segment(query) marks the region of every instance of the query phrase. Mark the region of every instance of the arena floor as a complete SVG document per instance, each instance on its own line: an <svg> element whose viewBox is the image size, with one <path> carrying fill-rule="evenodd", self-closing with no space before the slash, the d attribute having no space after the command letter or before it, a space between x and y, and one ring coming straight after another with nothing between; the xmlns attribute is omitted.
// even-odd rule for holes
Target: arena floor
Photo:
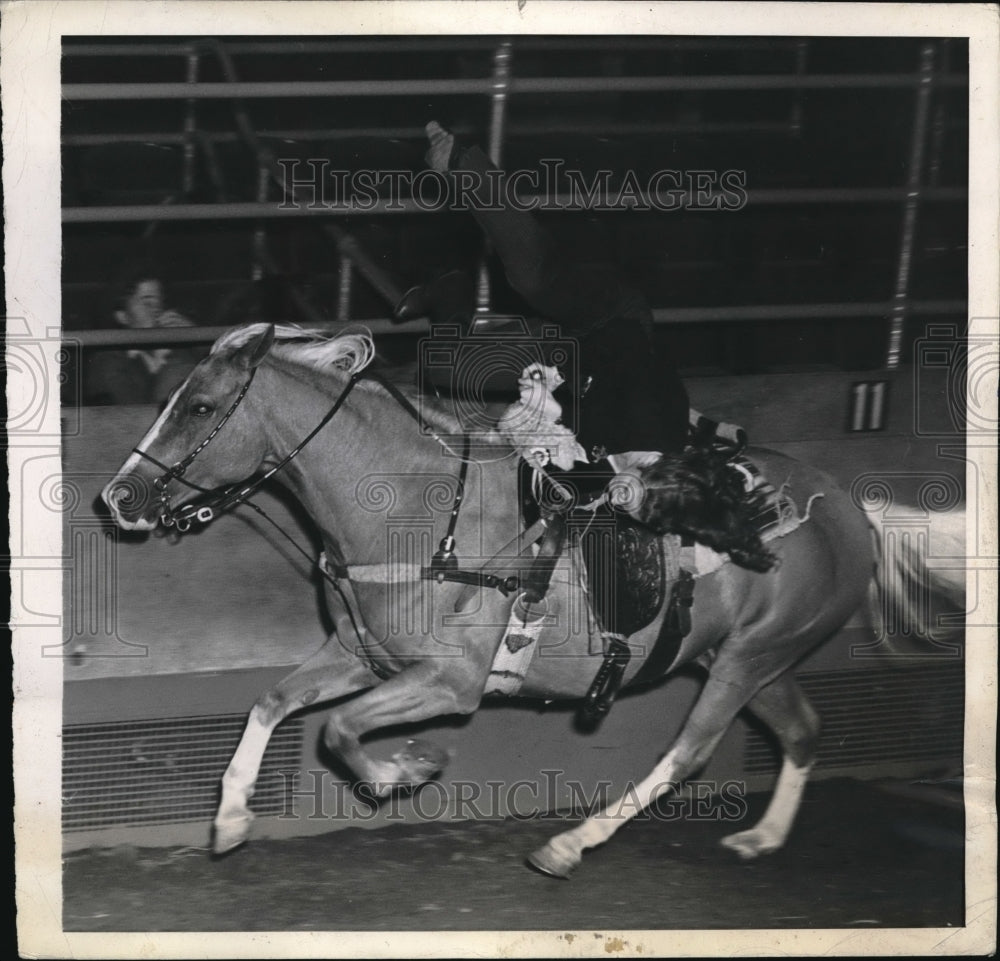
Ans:
<svg viewBox="0 0 1000 961"><path fill-rule="evenodd" d="M947 804L912 792L900 794L869 783L839 779L810 783L795 829L785 849L757 862L743 863L716 844L734 825L721 821L636 820L600 849L590 852L571 881L559 881L532 872L523 858L567 823L550 819L434 823L374 830L349 829L307 839L256 841L223 858L214 860L205 850L123 847L80 851L66 857L64 873L64 929L68 931L414 931L542 930L878 928L963 926L964 920L964 820L957 791ZM759 816L767 797L750 796L750 818Z"/></svg>

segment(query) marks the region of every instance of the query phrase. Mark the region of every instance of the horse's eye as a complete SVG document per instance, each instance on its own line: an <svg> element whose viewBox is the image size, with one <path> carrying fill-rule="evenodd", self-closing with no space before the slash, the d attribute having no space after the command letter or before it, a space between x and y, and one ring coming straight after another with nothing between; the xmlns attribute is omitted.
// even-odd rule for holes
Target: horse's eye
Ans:
<svg viewBox="0 0 1000 961"><path fill-rule="evenodd" d="M541 370L537 369L532 370L529 376L532 380L536 381L540 381L543 375Z"/></svg>
<svg viewBox="0 0 1000 961"><path fill-rule="evenodd" d="M213 407L206 403L202 402L196 402L191 405L190 412L192 416L201 418L206 417L213 413Z"/></svg>

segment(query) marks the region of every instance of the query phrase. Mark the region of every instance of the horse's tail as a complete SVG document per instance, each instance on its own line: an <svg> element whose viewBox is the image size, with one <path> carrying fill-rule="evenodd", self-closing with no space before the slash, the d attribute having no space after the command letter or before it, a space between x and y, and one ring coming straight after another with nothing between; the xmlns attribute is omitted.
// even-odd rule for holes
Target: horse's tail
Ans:
<svg viewBox="0 0 1000 961"><path fill-rule="evenodd" d="M922 647L938 626L932 623L932 611L940 608L942 599L959 612L965 610L965 509L931 514L915 508L897 508L889 521L879 512L865 512L872 530L875 554L874 576L869 587L869 608L876 635L892 650L898 650L898 640L904 637ZM927 563L931 546L936 563Z"/></svg>

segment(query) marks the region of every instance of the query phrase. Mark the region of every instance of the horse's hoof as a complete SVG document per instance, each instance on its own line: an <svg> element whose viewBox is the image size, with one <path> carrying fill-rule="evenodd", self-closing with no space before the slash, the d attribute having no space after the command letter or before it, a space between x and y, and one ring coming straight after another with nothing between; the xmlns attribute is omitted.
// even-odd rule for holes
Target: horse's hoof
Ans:
<svg viewBox="0 0 1000 961"><path fill-rule="evenodd" d="M770 853L781 847L780 841L754 829L750 829L723 838L719 843L724 847L734 852L743 860L753 860L761 855Z"/></svg>
<svg viewBox="0 0 1000 961"><path fill-rule="evenodd" d="M449 759L447 753L440 747L430 742L418 739L407 740L406 746L393 756L393 761L398 767L401 781L417 784L424 782L444 769Z"/></svg>
<svg viewBox="0 0 1000 961"><path fill-rule="evenodd" d="M549 876L561 879L569 879L572 872L579 864L580 859L565 852L558 851L551 841L528 856L527 863L537 870Z"/></svg>
<svg viewBox="0 0 1000 961"><path fill-rule="evenodd" d="M252 816L224 824L216 823L214 830L212 850L214 855L218 856L231 852L246 842L249 838Z"/></svg>

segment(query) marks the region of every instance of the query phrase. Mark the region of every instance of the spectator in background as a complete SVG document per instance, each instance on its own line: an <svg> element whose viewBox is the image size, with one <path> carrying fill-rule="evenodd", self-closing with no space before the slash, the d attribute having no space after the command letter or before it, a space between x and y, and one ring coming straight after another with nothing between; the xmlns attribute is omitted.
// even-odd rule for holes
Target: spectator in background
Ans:
<svg viewBox="0 0 1000 961"><path fill-rule="evenodd" d="M83 400L87 405L158 404L164 401L172 389L182 381L205 351L186 347L137 347L126 350L93 349L84 363L84 379ZM163 285L153 265L143 264L132 268L115 290L112 317L115 326L136 329L195 326L193 322L175 310L166 309Z"/></svg>

